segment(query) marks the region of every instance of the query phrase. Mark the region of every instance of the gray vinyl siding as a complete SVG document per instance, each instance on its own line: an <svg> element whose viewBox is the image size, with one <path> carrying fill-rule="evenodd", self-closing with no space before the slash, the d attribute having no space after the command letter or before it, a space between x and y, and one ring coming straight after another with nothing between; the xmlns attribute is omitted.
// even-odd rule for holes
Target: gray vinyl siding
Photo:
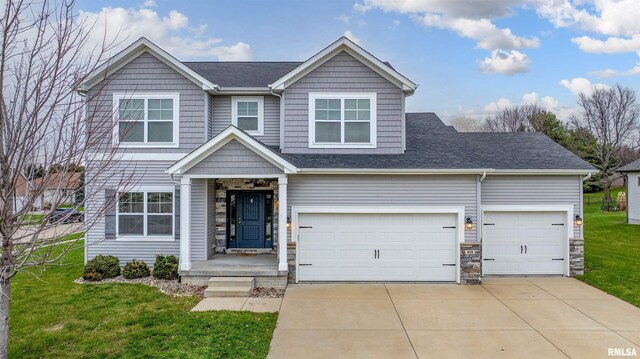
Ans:
<svg viewBox="0 0 640 359"><path fill-rule="evenodd" d="M481 197L481 206L494 205L573 205L574 209L574 214L581 214L580 201L582 194L582 184L581 177L577 176L489 176L482 182ZM582 226L574 226L574 237L582 237Z"/></svg>
<svg viewBox="0 0 640 359"><path fill-rule="evenodd" d="M213 96L209 94L207 94L207 100L208 104L207 109L208 115L207 113L208 119L208 125L207 129L208 133L207 135L207 139L212 139L214 134L213 129Z"/></svg>
<svg viewBox="0 0 640 359"><path fill-rule="evenodd" d="M180 96L179 107L179 149L173 148L167 148L139 149L127 148L126 152L131 153L158 152L188 152L203 144L206 131L205 100L204 91L192 82L149 53L145 52L115 72L89 91L89 113L96 113L90 117L93 121L90 125L92 129L101 140L97 148L103 150L111 148L111 135L113 116L113 96L114 92L132 95L138 93L159 92L178 92Z"/></svg>
<svg viewBox="0 0 640 359"><path fill-rule="evenodd" d="M190 239L191 243L191 260L205 260L207 254L205 253L206 237L205 202L206 198L205 192L206 179L193 179L191 186L191 212L190 229L191 235Z"/></svg>
<svg viewBox="0 0 640 359"><path fill-rule="evenodd" d="M264 136L253 136L268 146L279 146L280 142L280 98L273 96L264 96ZM213 115L212 132L213 137L222 131L232 124L232 112L231 108L232 104L232 96L213 96L213 107L212 111Z"/></svg>
<svg viewBox="0 0 640 359"><path fill-rule="evenodd" d="M216 214L215 189L215 180L207 180L207 201L208 205L207 210L207 241L208 257L210 258L213 256L215 247L215 235L216 225L215 220Z"/></svg>
<svg viewBox="0 0 640 359"><path fill-rule="evenodd" d="M283 153L369 153L392 154L402 153L402 134L403 102L404 98L402 90L347 53L341 52L285 89L284 110L285 123L284 128L285 137ZM309 149L309 92L377 92L377 149Z"/></svg>
<svg viewBox="0 0 640 359"><path fill-rule="evenodd" d="M640 224L640 186L639 181L640 173L636 172L627 174L627 194L628 216L628 223Z"/></svg>
<svg viewBox="0 0 640 359"><path fill-rule="evenodd" d="M408 176L400 175L376 176L348 175L297 175L289 176L288 193L288 208L290 216L291 206L443 206L465 206L465 216L477 217L477 193L476 176ZM476 229L465 231L465 241L476 242Z"/></svg>
<svg viewBox="0 0 640 359"><path fill-rule="evenodd" d="M163 171L174 163L167 161L141 162L135 161L122 161L111 165L108 169L102 168L99 174L94 170L101 167L101 163L88 163L87 168L87 202L85 214L85 222L90 226L86 232L87 247L86 252L87 260L99 255L113 255L119 258L122 265L133 259L140 259L152 265L157 254L174 255L179 256L179 240L167 241L121 241L114 239L105 239L105 222L104 213L100 210L105 202L105 189L115 189L122 186L126 187L147 186L165 186L178 188L176 183Z"/></svg>
<svg viewBox="0 0 640 359"><path fill-rule="evenodd" d="M223 175L236 174L240 175L245 174L282 174L283 171L266 160L262 157L235 140L233 140L223 146L215 152L187 171L186 174L200 174Z"/></svg>

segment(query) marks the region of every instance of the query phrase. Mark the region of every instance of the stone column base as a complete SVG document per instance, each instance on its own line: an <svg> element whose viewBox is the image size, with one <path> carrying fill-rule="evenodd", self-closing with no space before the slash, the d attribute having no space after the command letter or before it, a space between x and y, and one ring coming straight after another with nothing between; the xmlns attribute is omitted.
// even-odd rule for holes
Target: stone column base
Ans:
<svg viewBox="0 0 640 359"><path fill-rule="evenodd" d="M477 242L464 242L460 244L460 284L480 284L481 280L481 243Z"/></svg>
<svg viewBox="0 0 640 359"><path fill-rule="evenodd" d="M584 275L584 238L571 238L569 241L569 275L574 278L577 275Z"/></svg>

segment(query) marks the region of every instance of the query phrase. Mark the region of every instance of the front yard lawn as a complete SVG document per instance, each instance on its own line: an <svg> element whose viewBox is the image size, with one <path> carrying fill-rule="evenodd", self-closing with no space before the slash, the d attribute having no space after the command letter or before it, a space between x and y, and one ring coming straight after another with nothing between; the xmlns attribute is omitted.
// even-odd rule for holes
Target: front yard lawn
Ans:
<svg viewBox="0 0 640 359"><path fill-rule="evenodd" d="M67 255L61 266L50 266L43 272L36 271L41 281L26 273L22 273L15 277L12 283L12 298L10 318L10 341L9 356L16 358L98 358L109 357L150 358L162 357L251 358L264 358L268 351L277 316L271 313L227 312L189 312L199 299L194 297L172 298L151 287L129 284L80 285L72 282L82 276L83 254L81 248Z"/></svg>
<svg viewBox="0 0 640 359"><path fill-rule="evenodd" d="M580 279L591 285L633 304L640 307L640 225L634 225L626 224L626 212L602 212L600 209L603 193L585 195L596 199L589 206L585 198L584 218L585 254L585 261L586 273ZM618 191L612 191L612 197L614 202Z"/></svg>

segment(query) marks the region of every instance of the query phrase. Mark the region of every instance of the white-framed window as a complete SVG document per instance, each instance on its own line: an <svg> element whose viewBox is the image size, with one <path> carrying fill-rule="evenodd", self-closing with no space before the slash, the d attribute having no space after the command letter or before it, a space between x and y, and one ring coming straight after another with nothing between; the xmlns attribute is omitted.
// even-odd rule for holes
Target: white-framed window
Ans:
<svg viewBox="0 0 640 359"><path fill-rule="evenodd" d="M125 147L179 147L179 93L157 93L135 93L131 94L117 93L113 95L114 115L114 146Z"/></svg>
<svg viewBox="0 0 640 359"><path fill-rule="evenodd" d="M175 205L174 187L149 187L135 189L125 192L119 192L116 210L116 231L118 240L140 240L163 241L174 241Z"/></svg>
<svg viewBox="0 0 640 359"><path fill-rule="evenodd" d="M259 136L264 135L264 97L260 96L232 96L232 124L242 130L250 134Z"/></svg>
<svg viewBox="0 0 640 359"><path fill-rule="evenodd" d="M309 93L309 148L376 148L376 93Z"/></svg>

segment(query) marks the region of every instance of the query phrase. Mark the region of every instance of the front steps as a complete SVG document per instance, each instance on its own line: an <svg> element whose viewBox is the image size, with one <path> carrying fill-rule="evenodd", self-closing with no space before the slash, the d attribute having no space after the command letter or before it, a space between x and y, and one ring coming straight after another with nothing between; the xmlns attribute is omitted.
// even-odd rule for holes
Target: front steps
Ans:
<svg viewBox="0 0 640 359"><path fill-rule="evenodd" d="M255 286L255 279L252 277L211 277L208 281L208 287L204 293L205 298L222 297L248 297Z"/></svg>

